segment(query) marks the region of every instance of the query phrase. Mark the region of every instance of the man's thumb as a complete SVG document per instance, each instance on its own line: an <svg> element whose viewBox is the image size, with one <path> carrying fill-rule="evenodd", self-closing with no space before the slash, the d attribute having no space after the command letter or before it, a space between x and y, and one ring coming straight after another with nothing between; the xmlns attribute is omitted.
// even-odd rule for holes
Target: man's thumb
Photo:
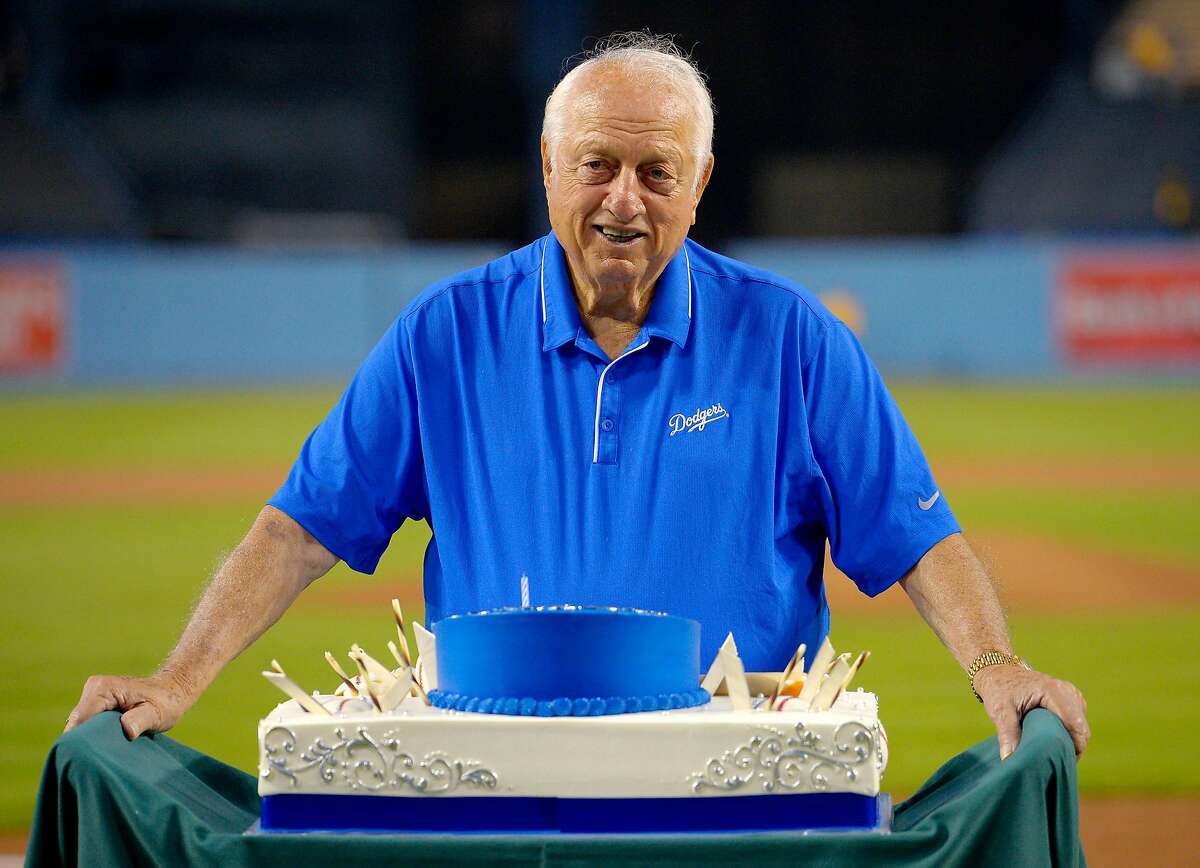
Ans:
<svg viewBox="0 0 1200 868"><path fill-rule="evenodd" d="M129 740L133 740L143 733L156 727L159 722L159 716L157 710L148 703L141 703L123 714L121 718L121 725L126 736Z"/></svg>
<svg viewBox="0 0 1200 868"><path fill-rule="evenodd" d="M1017 749L1020 738L1020 720L1014 709L1006 704L995 714L994 721L996 727L1001 762L1005 760Z"/></svg>

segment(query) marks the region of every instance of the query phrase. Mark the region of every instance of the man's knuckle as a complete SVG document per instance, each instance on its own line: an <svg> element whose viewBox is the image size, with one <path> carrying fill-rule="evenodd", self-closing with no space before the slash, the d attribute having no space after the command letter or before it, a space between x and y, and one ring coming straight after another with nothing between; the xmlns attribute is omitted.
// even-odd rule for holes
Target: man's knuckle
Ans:
<svg viewBox="0 0 1200 868"><path fill-rule="evenodd" d="M987 709L989 716L998 721L1006 722L1016 717L1015 713L1010 703L1006 701L995 701Z"/></svg>

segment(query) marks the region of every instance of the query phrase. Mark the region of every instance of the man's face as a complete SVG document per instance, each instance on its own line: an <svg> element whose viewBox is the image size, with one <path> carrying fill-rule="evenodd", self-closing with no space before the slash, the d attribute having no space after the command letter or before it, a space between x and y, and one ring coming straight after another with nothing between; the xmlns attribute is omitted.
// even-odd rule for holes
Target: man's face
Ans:
<svg viewBox="0 0 1200 868"><path fill-rule="evenodd" d="M565 252L577 290L599 307L649 289L685 239L712 168L712 157L697 165L694 105L667 84L637 85L616 70L601 70L590 73L571 88L564 113L562 134L553 154L546 140L542 142L542 163L551 225Z"/></svg>

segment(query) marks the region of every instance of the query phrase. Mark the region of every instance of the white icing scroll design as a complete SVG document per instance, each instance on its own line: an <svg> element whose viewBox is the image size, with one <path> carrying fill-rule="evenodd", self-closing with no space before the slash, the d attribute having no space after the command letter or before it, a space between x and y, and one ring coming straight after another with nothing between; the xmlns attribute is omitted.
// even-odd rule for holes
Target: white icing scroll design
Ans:
<svg viewBox="0 0 1200 868"><path fill-rule="evenodd" d="M472 760L451 759L438 752L428 753L420 761L402 750L393 730L376 739L362 727L358 727L353 736L347 737L341 728L334 730L335 743L329 744L319 737L297 755L297 738L290 729L277 725L265 734L262 741L265 763L260 775L267 780L276 774L287 778L293 787L300 783L299 777L312 778L307 773L315 770L317 779L324 784L348 786L352 790L378 791L409 788L423 794L447 793L464 786L495 790L499 779L495 773Z"/></svg>
<svg viewBox="0 0 1200 868"><path fill-rule="evenodd" d="M746 742L708 761L703 771L688 776L692 791L698 793L708 789L731 791L758 784L765 793L781 790L804 792L829 790L834 784L852 784L872 760L875 750L875 740L871 730L859 722L847 722L838 727L827 746L821 736L798 721L791 732L768 727Z"/></svg>

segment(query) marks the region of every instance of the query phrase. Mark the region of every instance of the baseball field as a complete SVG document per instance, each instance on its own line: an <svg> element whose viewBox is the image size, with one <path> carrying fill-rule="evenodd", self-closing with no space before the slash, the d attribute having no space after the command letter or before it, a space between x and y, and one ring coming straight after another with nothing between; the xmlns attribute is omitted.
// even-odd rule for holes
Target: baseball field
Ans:
<svg viewBox="0 0 1200 868"><path fill-rule="evenodd" d="M1200 696L1200 390L960 386L896 383L896 395L929 455L943 492L1001 585L1018 651L1038 667L1074 681L1088 698L1094 742L1079 767L1088 855L1096 865L1163 825L1200 820L1200 768L1191 745ZM4 397L0 404L0 547L4 595L0 663L6 687L0 717L0 827L15 841L29 826L41 764L89 673L145 673L157 664L176 638L207 574L237 540L281 480L302 439L336 397L333 391ZM283 620L226 671L172 735L245 770L254 767L256 719L281 698L257 673L275 657L306 687L333 686L321 651L343 652L355 641L382 657L391 622L387 599L398 595L410 617L421 617L421 556L428 529L422 525L402 528L375 576L358 576L342 566L308 590ZM830 575L834 643L840 648L874 652L858 683L879 693L892 749L885 787L900 797L912 791L947 758L993 732L963 676L897 588L872 601L860 596L842 576Z"/></svg>

